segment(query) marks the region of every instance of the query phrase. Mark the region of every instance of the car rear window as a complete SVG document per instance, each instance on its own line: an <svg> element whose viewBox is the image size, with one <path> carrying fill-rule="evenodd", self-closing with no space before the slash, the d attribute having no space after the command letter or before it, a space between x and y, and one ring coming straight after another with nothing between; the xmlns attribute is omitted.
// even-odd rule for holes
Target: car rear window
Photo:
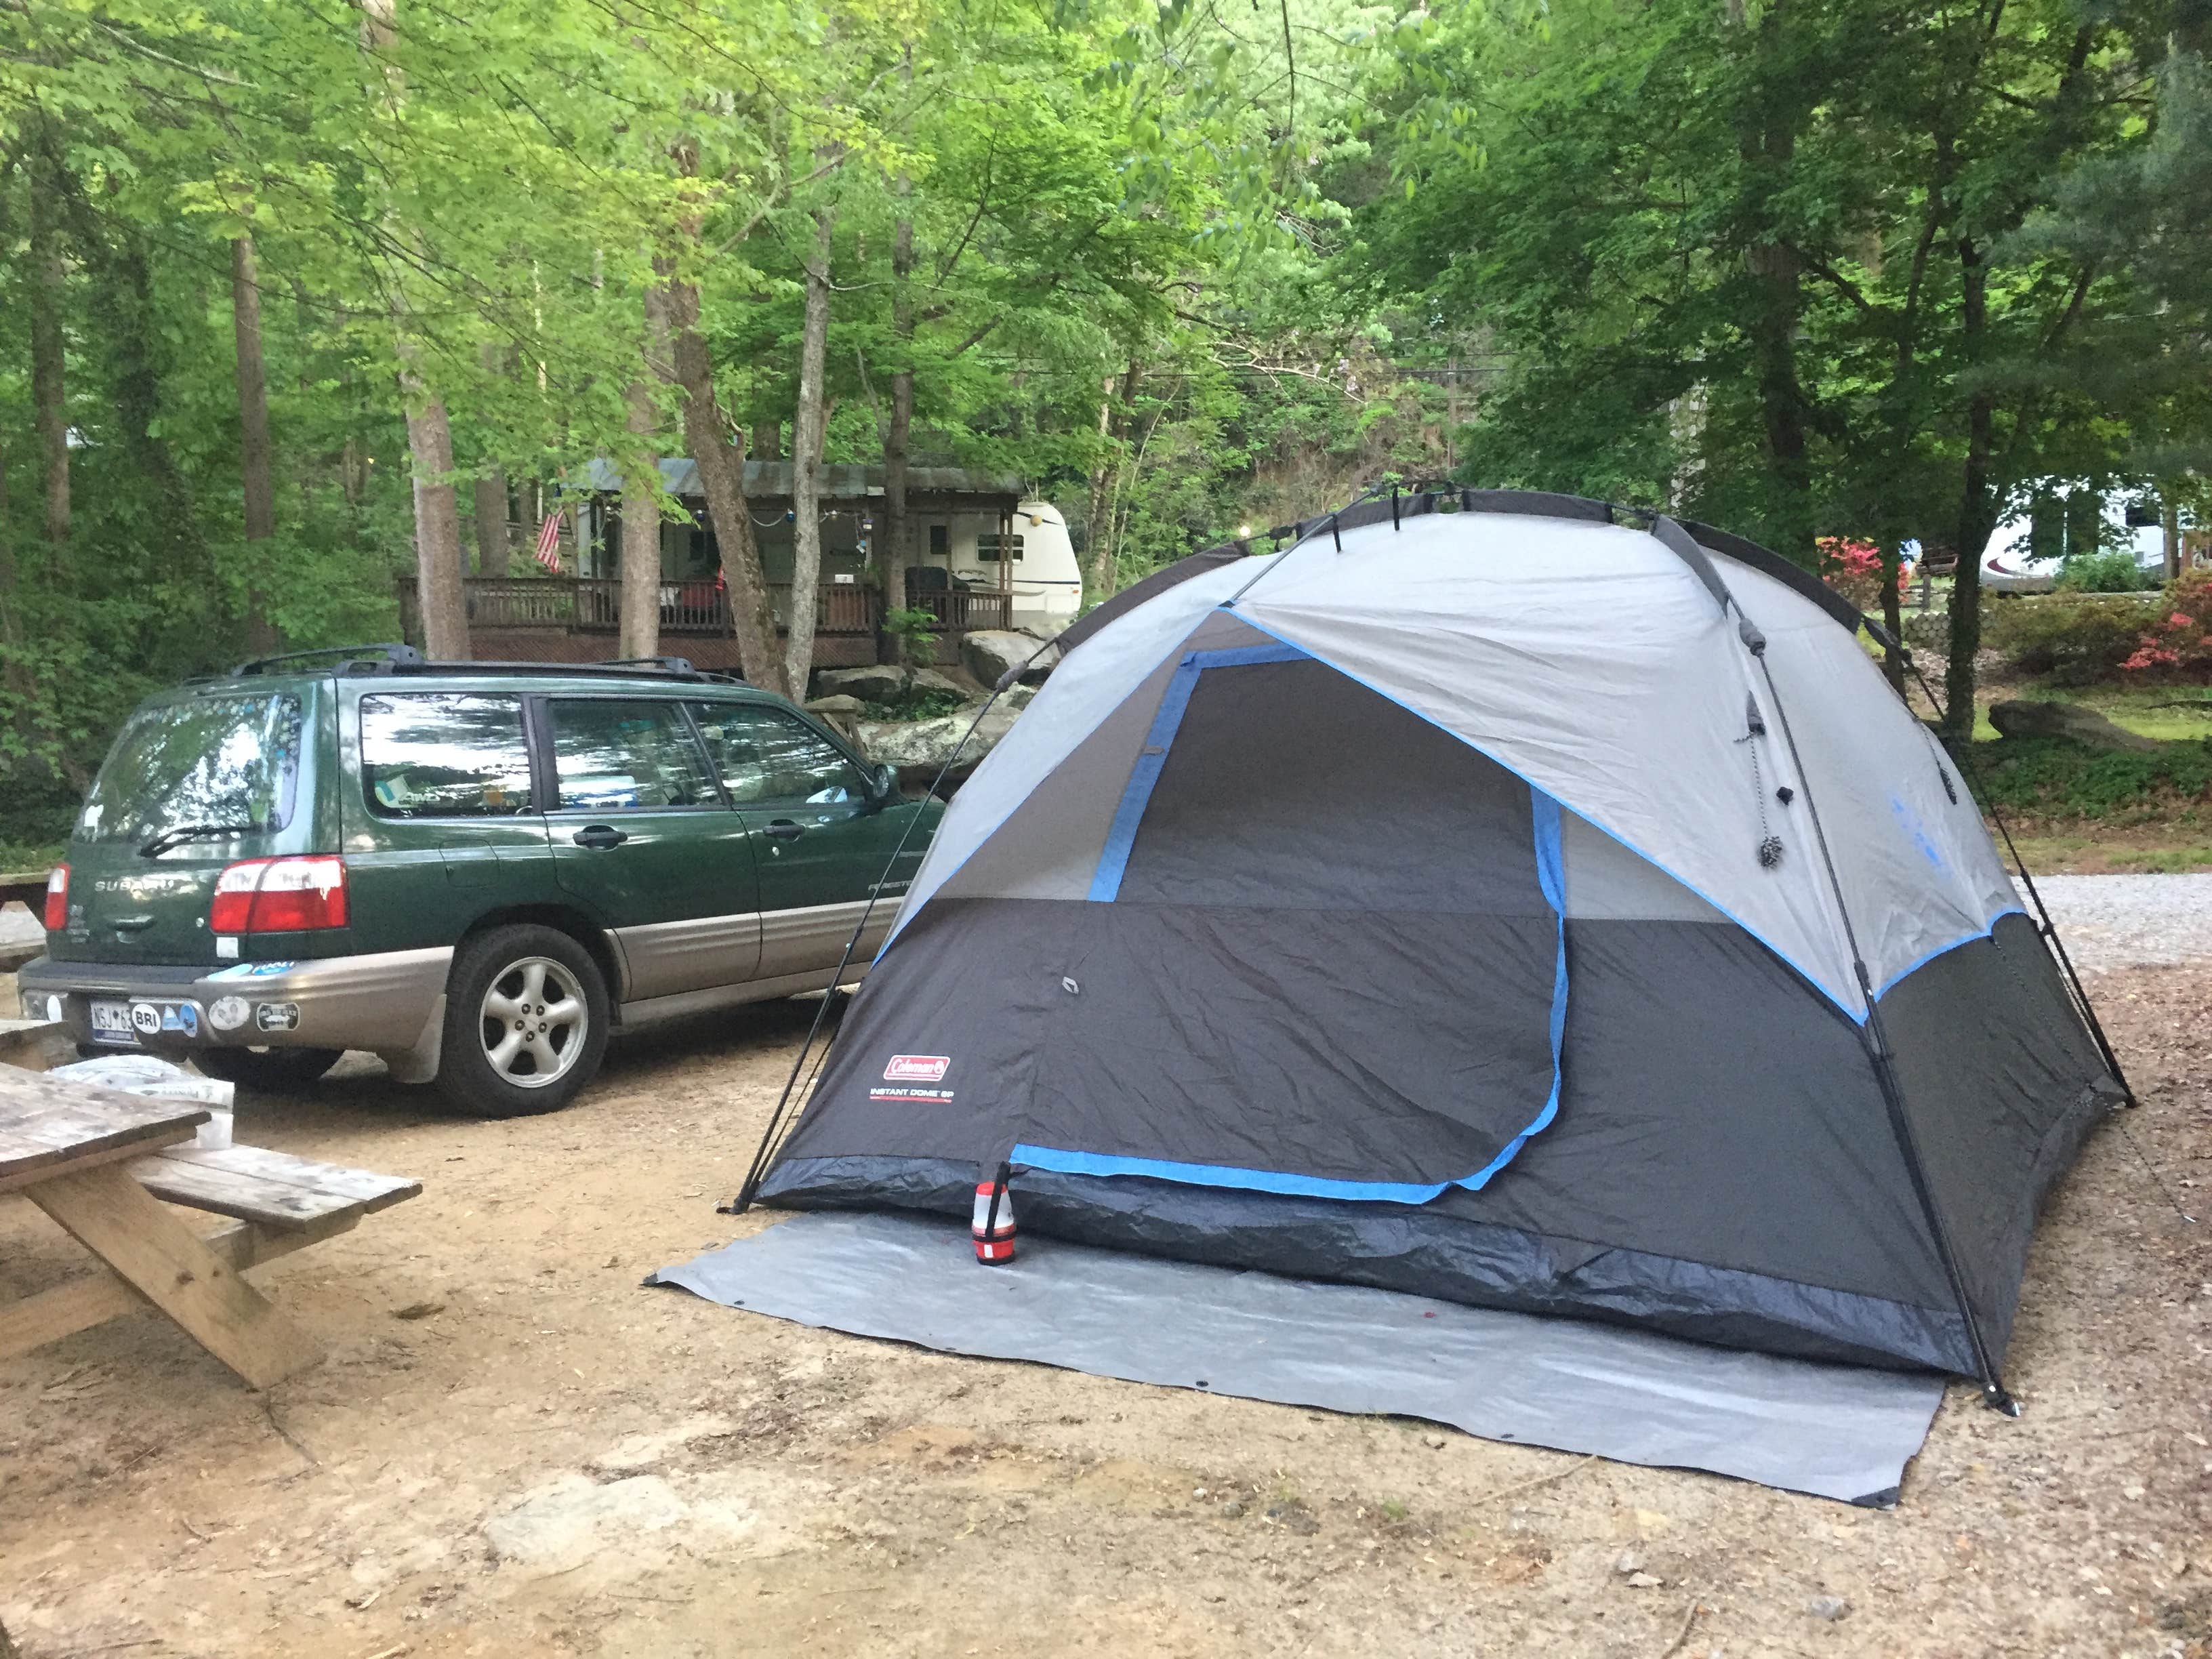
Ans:
<svg viewBox="0 0 2212 1659"><path fill-rule="evenodd" d="M191 825L220 825L257 835L285 829L294 812L303 720L301 702L295 695L261 694L200 697L140 709L128 722L90 791L78 822L77 836L88 842L143 841Z"/></svg>
<svg viewBox="0 0 2212 1659"><path fill-rule="evenodd" d="M535 811L520 698L459 693L372 695L361 699L362 764L367 802L373 813L391 817L507 817Z"/></svg>

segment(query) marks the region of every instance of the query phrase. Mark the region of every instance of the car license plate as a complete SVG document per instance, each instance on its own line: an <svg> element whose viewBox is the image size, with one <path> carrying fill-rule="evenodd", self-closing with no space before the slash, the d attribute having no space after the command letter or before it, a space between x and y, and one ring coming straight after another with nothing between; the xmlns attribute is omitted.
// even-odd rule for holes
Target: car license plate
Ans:
<svg viewBox="0 0 2212 1659"><path fill-rule="evenodd" d="M88 1005L92 1040L99 1043L127 1046L138 1046L140 1039L132 1024L131 1006L127 1002L95 1000Z"/></svg>

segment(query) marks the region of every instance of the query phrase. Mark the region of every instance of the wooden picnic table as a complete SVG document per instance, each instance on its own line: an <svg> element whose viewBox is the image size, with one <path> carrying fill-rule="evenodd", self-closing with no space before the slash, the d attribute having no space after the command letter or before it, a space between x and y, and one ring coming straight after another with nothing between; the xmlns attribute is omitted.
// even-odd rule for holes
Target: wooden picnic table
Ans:
<svg viewBox="0 0 2212 1659"><path fill-rule="evenodd" d="M42 911L50 872L43 870L37 872L0 872L0 906L10 902L21 902L36 915Z"/></svg>
<svg viewBox="0 0 2212 1659"><path fill-rule="evenodd" d="M318 1345L241 1277L244 1268L354 1227L362 1215L419 1194L419 1182L330 1166L252 1146L204 1150L188 1144L210 1114L198 1103L143 1097L52 1080L41 1074L0 1066L0 1193L19 1191L85 1245L109 1270L0 1306L0 1358L24 1352L151 1303L252 1387L265 1388L319 1360ZM238 1224L205 1238L194 1233L158 1199L235 1218Z"/></svg>

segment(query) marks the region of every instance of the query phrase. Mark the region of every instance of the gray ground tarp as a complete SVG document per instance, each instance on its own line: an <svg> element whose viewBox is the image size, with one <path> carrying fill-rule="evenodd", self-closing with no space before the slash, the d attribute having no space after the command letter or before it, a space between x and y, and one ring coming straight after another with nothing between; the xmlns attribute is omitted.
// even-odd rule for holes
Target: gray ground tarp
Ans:
<svg viewBox="0 0 2212 1659"><path fill-rule="evenodd" d="M974 1265L965 1227L912 1214L807 1212L653 1277L716 1302L806 1324L962 1353L1033 1361L1119 1378L1352 1413L1406 1415L1455 1425L1477 1436L1650 1465L1697 1468L1852 1503L1893 1502L1906 1462L1919 1449L1944 1390L1942 1379L1731 1352L1622 1328L1499 1312L1349 1285L1317 1284L1026 1237L1011 1269Z"/></svg>

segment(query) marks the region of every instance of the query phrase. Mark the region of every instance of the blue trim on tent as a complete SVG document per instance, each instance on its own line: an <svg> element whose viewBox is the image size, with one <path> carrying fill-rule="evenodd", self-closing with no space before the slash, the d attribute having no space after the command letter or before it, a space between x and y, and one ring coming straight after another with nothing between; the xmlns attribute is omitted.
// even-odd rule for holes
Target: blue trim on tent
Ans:
<svg viewBox="0 0 2212 1659"><path fill-rule="evenodd" d="M1554 982L1547 1023L1553 1078L1542 1109L1486 1165L1469 1176L1431 1185L1339 1180L1266 1170L1097 1153L1020 1144L1009 1155L1013 1163L1060 1173L1097 1176L1137 1176L1191 1184L1341 1200L1422 1204L1455 1186L1476 1191L1510 1163L1530 1137L1548 1127L1557 1115L1561 1091L1563 1043L1569 987L1564 911L1565 896L1560 808L1556 799L1530 783L1532 832L1540 889L1555 916ZM1194 653L1178 668L1193 680L1209 662L1193 665L1197 657L1234 657L1246 662L1289 659L1289 655L1259 655L1255 651ZM1189 697L1186 688L1174 715L1177 722Z"/></svg>
<svg viewBox="0 0 2212 1659"><path fill-rule="evenodd" d="M1905 978L1936 959L1966 945L1992 937L1996 922L2010 915L2027 915L2023 907L2014 904L1996 912L1984 928L1964 934L1945 944L1931 949L1892 975L1876 988L1875 994L1877 1001Z"/></svg>
<svg viewBox="0 0 2212 1659"><path fill-rule="evenodd" d="M1578 817L1689 890L1766 947L1856 1024L1864 1024L1866 1011L1854 1011L1839 993L1719 902L1668 866L1603 823L1570 805ZM1540 785L1485 747L1373 683L1310 651L1240 611L1237 619L1257 631L1266 633L1333 669L1480 753L1526 782L1534 792L1542 793Z"/></svg>
<svg viewBox="0 0 2212 1659"><path fill-rule="evenodd" d="M1114 902L1144 813L1187 709L1200 674L1206 669L1304 659L1310 653L1285 644L1191 652L1182 659L1164 692L1108 831L1087 896L1091 902Z"/></svg>

